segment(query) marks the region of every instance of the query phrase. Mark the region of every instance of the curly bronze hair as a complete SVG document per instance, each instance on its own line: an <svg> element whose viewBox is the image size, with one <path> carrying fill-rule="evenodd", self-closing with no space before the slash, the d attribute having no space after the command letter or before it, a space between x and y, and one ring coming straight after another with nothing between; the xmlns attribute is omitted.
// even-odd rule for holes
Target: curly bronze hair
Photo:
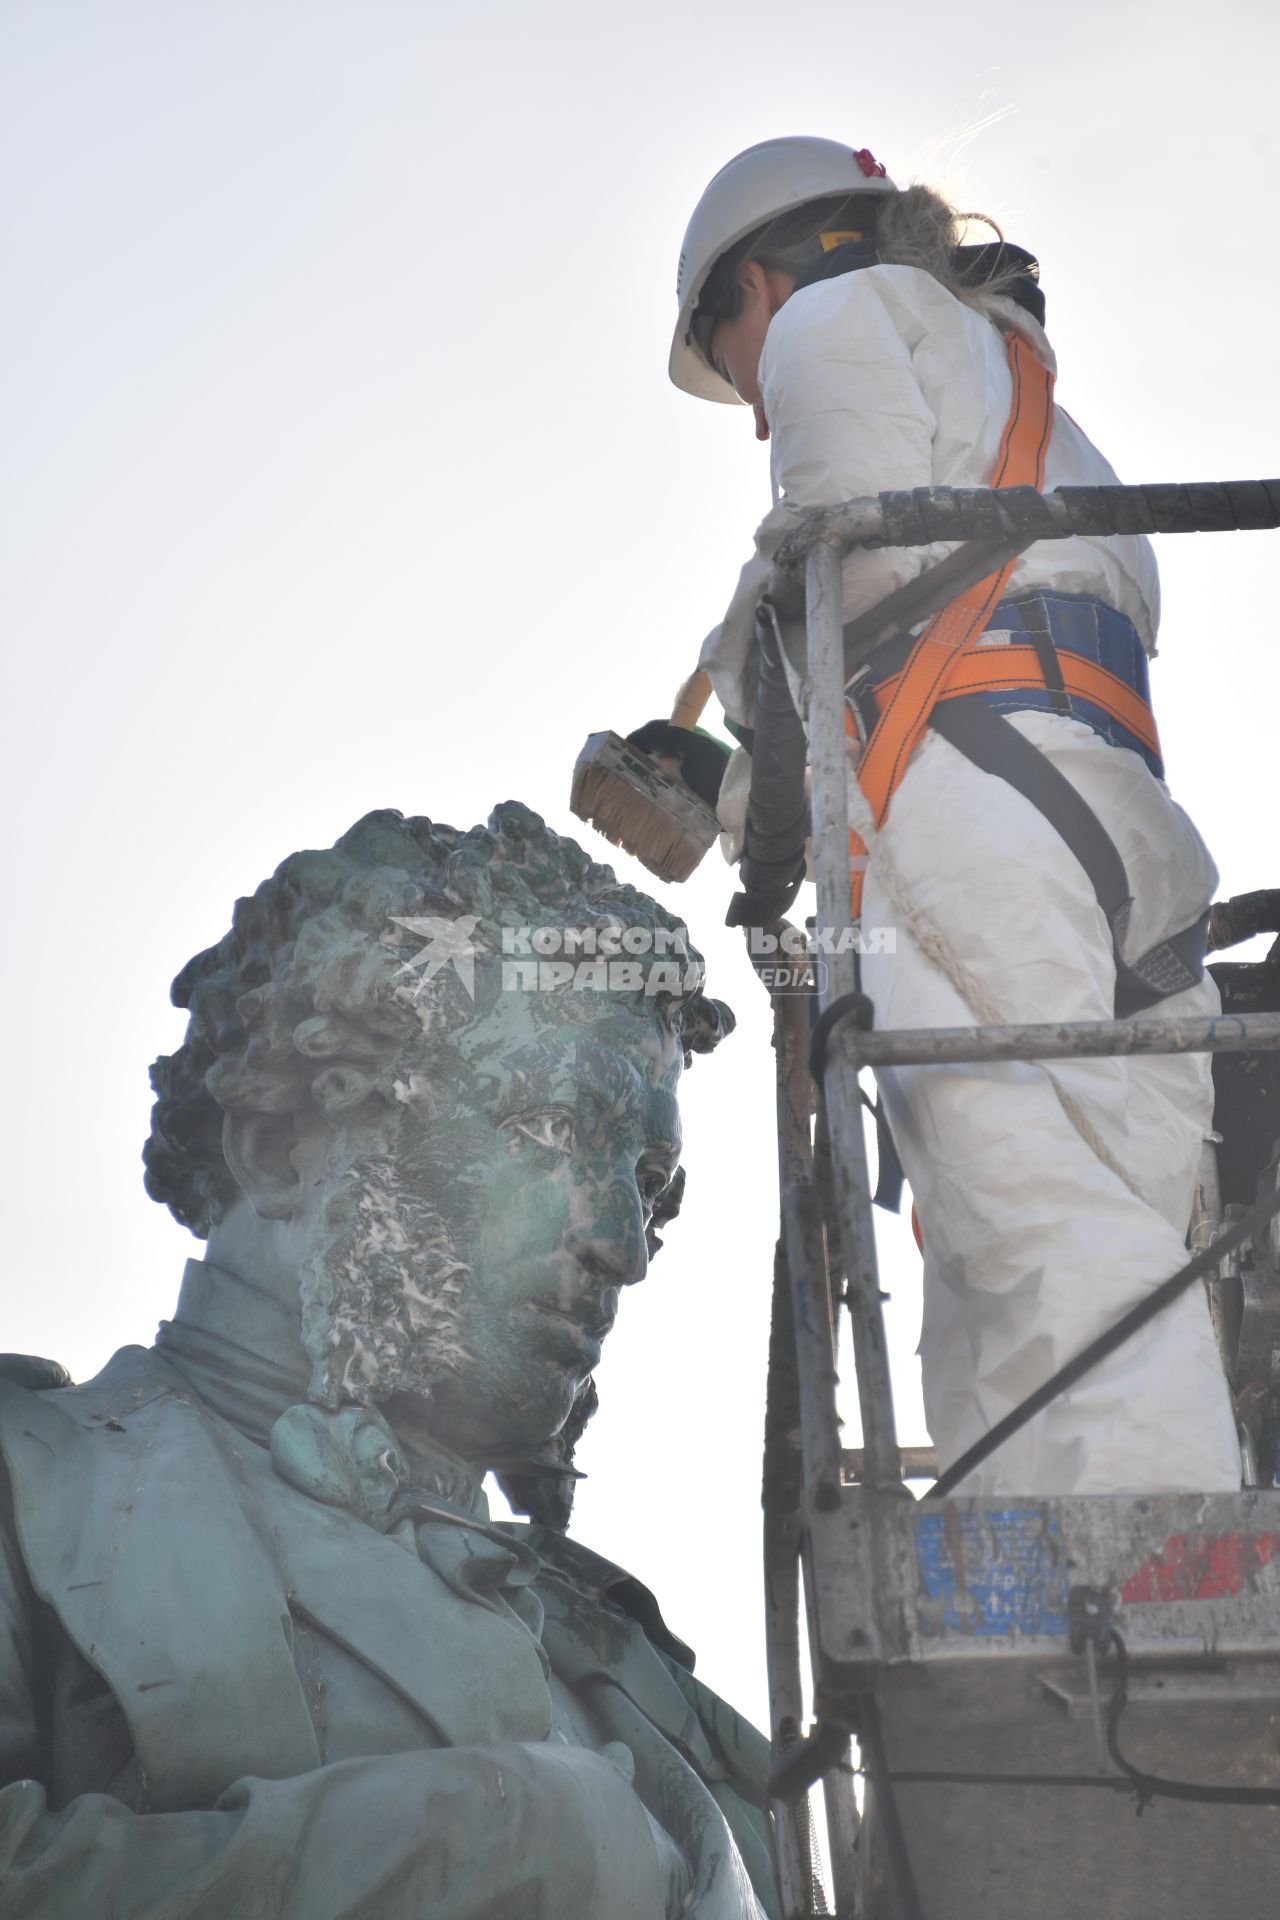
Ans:
<svg viewBox="0 0 1280 1920"><path fill-rule="evenodd" d="M189 960L173 983L171 1000L191 1014L184 1044L152 1065L152 1132L143 1152L146 1190L194 1233L204 1238L239 1192L221 1151L222 1123L226 1111L303 1112L359 1118L396 1101L395 1064L409 1040L447 1051L451 1034L492 1009L500 989L503 928L549 924L579 928L662 930L678 944L682 985L639 996L636 1012L662 1011L681 1034L686 1054L709 1051L733 1025L731 1013L702 992L702 962L678 920L516 801L497 806L486 825L465 831L386 808L363 816L330 849L295 852L249 897L237 901L231 929L219 943ZM453 967L440 969L427 988L404 984L405 954L418 940L399 923L423 915L476 922L468 937L476 960L473 999ZM535 996L535 1018L561 1019L571 999L576 1017L590 1019L599 995L548 993Z"/></svg>

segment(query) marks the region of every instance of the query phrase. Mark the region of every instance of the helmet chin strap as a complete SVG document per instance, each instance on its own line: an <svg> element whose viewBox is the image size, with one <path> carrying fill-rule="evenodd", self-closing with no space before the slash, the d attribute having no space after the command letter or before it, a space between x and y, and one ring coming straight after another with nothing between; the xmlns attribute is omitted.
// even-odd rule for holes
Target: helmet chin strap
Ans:
<svg viewBox="0 0 1280 1920"><path fill-rule="evenodd" d="M795 276L793 291L797 291L808 285L842 275L848 272L878 264L879 257L874 236L855 235L845 238L839 235L825 234L819 237L823 248L822 255L800 270ZM829 248L827 241L835 242Z"/></svg>

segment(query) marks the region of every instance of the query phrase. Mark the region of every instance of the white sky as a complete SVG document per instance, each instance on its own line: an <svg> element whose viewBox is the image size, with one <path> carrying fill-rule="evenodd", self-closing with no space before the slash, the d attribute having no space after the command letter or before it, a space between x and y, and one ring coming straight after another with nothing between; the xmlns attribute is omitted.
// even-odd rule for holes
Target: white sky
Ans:
<svg viewBox="0 0 1280 1920"><path fill-rule="evenodd" d="M1063 401L1131 481L1262 477L1279 467L1274 381L1277 11L1272 0L1108 0L857 8L816 1L441 6L404 0L6 0L0 11L0 503L7 856L4 1348L51 1353L84 1378L120 1343L150 1340L197 1245L143 1194L139 1154L150 1110L147 1064L182 1039L168 984L188 956L222 936L231 907L295 847L326 845L369 808L390 805L467 826L516 796L567 832L570 768L589 730L632 727L663 708L725 603L768 496L767 460L745 411L696 404L665 380L678 241L702 185L740 147L785 132L819 133L871 147L898 180L928 178L1040 253ZM689 1202L647 1284L630 1294L604 1365L574 1532L648 1581L709 1682L764 1722L758 1527L759 1439L776 1194L767 1006L722 919L734 878L715 855L669 903L683 910L741 1029L686 1085ZM1165 621L1155 690L1172 783L1216 849L1225 893L1276 883L1268 806L1275 705L1269 534L1164 540ZM920 1268L905 1228L891 1222L881 1244L906 1441L924 1439L915 1380Z"/></svg>

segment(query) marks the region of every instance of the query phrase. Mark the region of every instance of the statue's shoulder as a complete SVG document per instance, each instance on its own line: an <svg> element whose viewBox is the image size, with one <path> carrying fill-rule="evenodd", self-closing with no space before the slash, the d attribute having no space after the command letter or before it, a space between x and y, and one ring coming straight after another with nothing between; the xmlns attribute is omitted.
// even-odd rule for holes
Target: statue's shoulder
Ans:
<svg viewBox="0 0 1280 1920"><path fill-rule="evenodd" d="M674 1662L692 1672L696 1659L692 1649L677 1637L665 1623L655 1594L629 1571L564 1534L539 1525L523 1526L516 1524L506 1529L533 1546L546 1567L592 1601L619 1611L639 1625L652 1645Z"/></svg>
<svg viewBox="0 0 1280 1920"><path fill-rule="evenodd" d="M43 1356L10 1353L0 1356L0 1481L6 1529L14 1529L26 1555L45 1547L55 1558L66 1553L68 1542L83 1535L91 1517L102 1518L111 1507L110 1499L100 1498L103 1465L131 1484L137 1459L151 1437L145 1402L156 1399L163 1384L150 1365L152 1357L145 1349L133 1348L117 1353L97 1377L77 1386L64 1366ZM142 1417L126 1425L125 1412L142 1407Z"/></svg>
<svg viewBox="0 0 1280 1920"><path fill-rule="evenodd" d="M76 1391L71 1374L59 1363L42 1356L17 1353L0 1354L0 1468L8 1467L10 1476L21 1473L22 1457L44 1449L66 1423L58 1406L65 1396Z"/></svg>
<svg viewBox="0 0 1280 1920"><path fill-rule="evenodd" d="M762 1809L767 1803L767 1782L770 1758L768 1741L751 1722L694 1676L695 1654L667 1625L654 1592L629 1571L570 1538L541 1527L514 1527L510 1529L534 1546L545 1566L596 1605L626 1616L639 1627L718 1755L727 1779L750 1805Z"/></svg>
<svg viewBox="0 0 1280 1920"><path fill-rule="evenodd" d="M123 1392L135 1402L176 1384L172 1369L155 1349L129 1345L117 1351L97 1375L78 1385L63 1364L43 1356L20 1353L0 1353L0 1386L15 1387L30 1393L59 1394L69 1391L85 1401L117 1397Z"/></svg>
<svg viewBox="0 0 1280 1920"><path fill-rule="evenodd" d="M17 1353L0 1353L0 1381L34 1393L73 1387L74 1381L67 1369L57 1362L41 1356Z"/></svg>
<svg viewBox="0 0 1280 1920"><path fill-rule="evenodd" d="M74 1468L78 1437L101 1430L120 1436L127 1431L142 1445L150 1428L149 1409L185 1395L167 1363L154 1350L128 1346L116 1353L98 1375L78 1385L60 1363L37 1355L0 1354L0 1446L12 1473L20 1472L29 1457L47 1471L56 1459Z"/></svg>

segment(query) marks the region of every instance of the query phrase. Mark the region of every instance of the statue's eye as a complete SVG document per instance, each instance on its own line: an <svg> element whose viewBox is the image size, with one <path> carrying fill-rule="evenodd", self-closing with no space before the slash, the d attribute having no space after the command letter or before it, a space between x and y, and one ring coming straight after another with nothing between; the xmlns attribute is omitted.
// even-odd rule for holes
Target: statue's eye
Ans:
<svg viewBox="0 0 1280 1920"><path fill-rule="evenodd" d="M642 1199L648 1209L652 1209L670 1183L670 1174L666 1168L658 1166L647 1167L642 1166L637 1169L636 1179Z"/></svg>
<svg viewBox="0 0 1280 1920"><path fill-rule="evenodd" d="M559 1155L568 1155L574 1146L574 1116L567 1109L550 1108L517 1115L502 1123L502 1130L513 1137L513 1145L519 1140L526 1141L541 1149Z"/></svg>

